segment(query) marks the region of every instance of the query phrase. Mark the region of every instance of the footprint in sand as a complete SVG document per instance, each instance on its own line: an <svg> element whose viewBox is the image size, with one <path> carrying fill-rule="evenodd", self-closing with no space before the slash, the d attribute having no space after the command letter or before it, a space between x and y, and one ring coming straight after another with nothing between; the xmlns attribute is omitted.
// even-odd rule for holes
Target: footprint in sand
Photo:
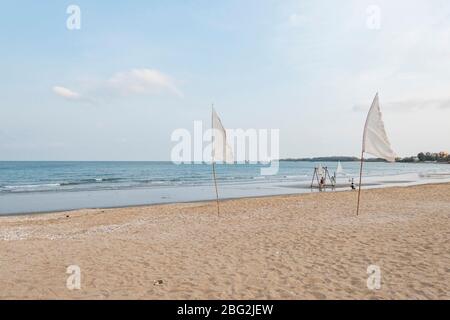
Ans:
<svg viewBox="0 0 450 320"><path fill-rule="evenodd" d="M160 279L156 280L155 280L153 284L153 285L157 286L155 285L160 285L164 284L164 281Z"/></svg>

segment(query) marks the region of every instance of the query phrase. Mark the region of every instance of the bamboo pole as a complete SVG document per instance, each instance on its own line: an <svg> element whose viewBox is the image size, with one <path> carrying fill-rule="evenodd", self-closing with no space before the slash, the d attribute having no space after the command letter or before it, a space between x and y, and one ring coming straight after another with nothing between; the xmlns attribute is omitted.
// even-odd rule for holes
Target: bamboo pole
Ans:
<svg viewBox="0 0 450 320"><path fill-rule="evenodd" d="M358 195L357 208L357 213L356 211L357 216L359 215L360 201L361 192L362 176L363 166L364 158L363 160L364 155L364 151L362 151L361 158L360 170L359 185Z"/></svg>
<svg viewBox="0 0 450 320"><path fill-rule="evenodd" d="M219 201L218 188L217 183L215 166L214 155L214 150L212 150L213 154L212 155L212 166L213 176L215 188L216 195L217 213L218 217L220 214L220 210ZM212 140L214 137L213 116L213 110L214 104L212 104L211 115L211 120L212 136Z"/></svg>
<svg viewBox="0 0 450 320"><path fill-rule="evenodd" d="M214 181L215 185L216 197L217 209L217 213L218 217L220 215L219 202L218 189L216 177L215 164L214 160L212 163L213 173Z"/></svg>
<svg viewBox="0 0 450 320"><path fill-rule="evenodd" d="M316 170L318 169L314 168L314 171L311 183L311 190L313 188L314 180L316 176Z"/></svg>

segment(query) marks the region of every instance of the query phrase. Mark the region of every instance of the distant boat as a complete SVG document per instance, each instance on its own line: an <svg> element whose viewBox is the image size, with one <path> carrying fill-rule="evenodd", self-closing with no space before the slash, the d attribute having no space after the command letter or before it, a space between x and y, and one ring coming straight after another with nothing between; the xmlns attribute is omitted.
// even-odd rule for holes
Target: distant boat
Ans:
<svg viewBox="0 0 450 320"><path fill-rule="evenodd" d="M339 161L337 166L336 173L337 174L343 174L344 172L343 168L340 161Z"/></svg>

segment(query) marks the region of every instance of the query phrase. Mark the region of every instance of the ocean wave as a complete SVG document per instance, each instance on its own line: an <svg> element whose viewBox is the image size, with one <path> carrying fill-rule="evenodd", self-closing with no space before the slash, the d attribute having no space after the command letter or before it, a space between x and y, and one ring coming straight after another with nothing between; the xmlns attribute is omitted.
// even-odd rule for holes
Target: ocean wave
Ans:
<svg viewBox="0 0 450 320"><path fill-rule="evenodd" d="M53 190L61 186L60 185L59 183L46 183L44 184L38 184L16 185L8 185L0 186L0 192L9 193L27 192L43 190Z"/></svg>
<svg viewBox="0 0 450 320"><path fill-rule="evenodd" d="M289 179L293 179L304 178L309 177L309 176L305 174L303 175L287 175L283 176L284 178Z"/></svg>
<svg viewBox="0 0 450 320"><path fill-rule="evenodd" d="M419 177L424 178L442 178L440 179L450 178L450 172L421 172L420 174L419 172Z"/></svg>
<svg viewBox="0 0 450 320"><path fill-rule="evenodd" d="M61 186L67 186L80 185L93 183L110 182L114 182L119 181L122 179L120 178L91 178L87 179L83 179L74 181L69 181L60 183Z"/></svg>
<svg viewBox="0 0 450 320"><path fill-rule="evenodd" d="M30 188L49 187L57 187L61 185L58 183L48 183L46 184L39 184L21 185L9 185L1 186L2 188L9 189L17 189L22 188L26 189Z"/></svg>
<svg viewBox="0 0 450 320"><path fill-rule="evenodd" d="M79 180L58 182L40 183L25 184L15 185L0 185L0 192L23 192L42 191L55 190L59 188L65 188L73 186L85 185L90 184L97 184L104 183L113 182L121 180L120 178L91 178L87 179L83 179Z"/></svg>
<svg viewBox="0 0 450 320"><path fill-rule="evenodd" d="M268 178L265 176L255 176L251 178L254 180L264 180Z"/></svg>
<svg viewBox="0 0 450 320"><path fill-rule="evenodd" d="M254 177L238 176L230 176L226 177L218 177L218 179L225 180L248 180L253 178Z"/></svg>

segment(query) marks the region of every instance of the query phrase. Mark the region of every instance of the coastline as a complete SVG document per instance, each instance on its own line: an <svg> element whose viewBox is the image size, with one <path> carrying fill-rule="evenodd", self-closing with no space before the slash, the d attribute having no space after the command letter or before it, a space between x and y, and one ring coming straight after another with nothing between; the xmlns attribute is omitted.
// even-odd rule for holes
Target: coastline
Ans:
<svg viewBox="0 0 450 320"><path fill-rule="evenodd" d="M134 188L71 190L20 192L0 193L0 200L2 204L0 211L0 216L21 215L75 210L92 208L103 209L120 208L155 205L170 203L185 203L215 200L214 188L209 182L198 185L138 187ZM267 181L225 182L219 183L219 199L235 199L296 194L305 194L318 191L317 188L310 188L311 179L303 175L298 180L293 176L285 176L274 181ZM450 171L432 172L420 173L403 173L365 176L363 180L363 189L397 187L450 182ZM347 174L338 177L335 191L344 191L350 189L350 180L355 176ZM354 181L358 183L358 177Z"/></svg>
<svg viewBox="0 0 450 320"><path fill-rule="evenodd" d="M217 217L214 202L194 202L108 209L91 209L42 214L0 217L0 248L3 262L0 272L0 297L4 299L20 298L109 299L394 299L449 299L450 271L449 236L450 183L363 190L361 216L355 217L356 193L346 191L221 200L221 216ZM67 290L66 285L66 267L79 264L82 274L81 290ZM368 265L379 265L383 274L381 290L369 290L366 285Z"/></svg>
<svg viewBox="0 0 450 320"><path fill-rule="evenodd" d="M50 210L37 210L20 212L0 213L0 219L3 217L48 214L63 212L71 212L79 210L123 209L136 207L159 206L157 205L178 204L201 203L205 202L216 201L212 194L201 199L194 199L173 201L169 200L159 202L141 203L117 205L90 206L82 207L66 208ZM319 193L318 187L311 188L304 184L291 183L283 186L285 190L281 192L244 195L225 196L221 195L220 201L259 198L266 198L282 196L287 196L304 195L312 193ZM363 190L418 186L425 185L445 184L450 183L450 179L443 179L440 181L435 179L433 180L419 181L395 180L383 183L366 182L362 182ZM335 192L351 192L348 186L338 186L332 190L329 186L320 193ZM59 192L45 193L41 193L52 198L57 197L65 193ZM136 190L116 190L116 192L123 192L144 191L149 190L144 188ZM91 196L105 191L100 190L98 191L91 191L87 193ZM212 185L201 186L204 189L211 191L213 187ZM228 186L221 186L221 191L226 190ZM84 194L87 192L78 192L78 194ZM176 190L176 186L170 188ZM71 194L76 192L65 192ZM19 194L16 196L23 196Z"/></svg>

